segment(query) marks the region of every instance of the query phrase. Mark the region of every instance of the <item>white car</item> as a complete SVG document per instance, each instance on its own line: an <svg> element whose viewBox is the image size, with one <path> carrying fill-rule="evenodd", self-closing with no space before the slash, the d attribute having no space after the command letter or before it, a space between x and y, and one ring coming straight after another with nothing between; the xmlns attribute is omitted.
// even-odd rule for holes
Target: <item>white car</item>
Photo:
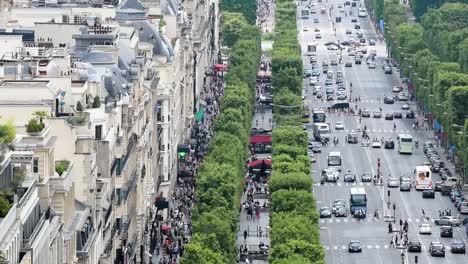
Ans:
<svg viewBox="0 0 468 264"><path fill-rule="evenodd" d="M401 87L397 86L393 86L392 91L395 92L399 92L397 93L401 92Z"/></svg>
<svg viewBox="0 0 468 264"><path fill-rule="evenodd" d="M431 225L427 223L424 223L419 226L419 233L422 234L427 234L431 235L432 231L431 229Z"/></svg>
<svg viewBox="0 0 468 264"><path fill-rule="evenodd" d="M408 104L407 105L406 103L402 105L402 109L404 110L408 110L410 108Z"/></svg>
<svg viewBox="0 0 468 264"><path fill-rule="evenodd" d="M338 47L334 45L328 45L327 48L329 50L338 50Z"/></svg>
<svg viewBox="0 0 468 264"><path fill-rule="evenodd" d="M399 182L398 179L394 178L390 177L392 178L388 178L387 182L387 186L390 187L397 187L399 186Z"/></svg>
<svg viewBox="0 0 468 264"><path fill-rule="evenodd" d="M382 146L382 145L381 141L373 141L372 144L372 148L381 148Z"/></svg>
<svg viewBox="0 0 468 264"><path fill-rule="evenodd" d="M309 31L309 27L305 26L303 27L303 31Z"/></svg>
<svg viewBox="0 0 468 264"><path fill-rule="evenodd" d="M336 121L335 130L344 130L344 123L340 121L338 121L337 123Z"/></svg>
<svg viewBox="0 0 468 264"><path fill-rule="evenodd" d="M320 32L320 29L317 27L315 27L314 31L316 32Z"/></svg>
<svg viewBox="0 0 468 264"><path fill-rule="evenodd" d="M322 37L320 33L317 33L315 36L316 39L321 39Z"/></svg>
<svg viewBox="0 0 468 264"><path fill-rule="evenodd" d="M309 77L309 85L314 85L318 82L318 78L316 77Z"/></svg>

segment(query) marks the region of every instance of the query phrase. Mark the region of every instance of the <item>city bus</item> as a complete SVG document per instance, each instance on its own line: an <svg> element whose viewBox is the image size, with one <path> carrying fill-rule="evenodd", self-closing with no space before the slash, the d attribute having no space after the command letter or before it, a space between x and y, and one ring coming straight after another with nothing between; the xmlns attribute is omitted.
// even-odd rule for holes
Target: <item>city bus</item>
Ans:
<svg viewBox="0 0 468 264"><path fill-rule="evenodd" d="M340 152L329 152L327 159L327 163L329 168L334 168L338 170L339 171L341 171L342 157Z"/></svg>
<svg viewBox="0 0 468 264"><path fill-rule="evenodd" d="M413 150L413 139L411 135L407 134L400 134L398 140L398 150L400 154L412 154Z"/></svg>
<svg viewBox="0 0 468 264"><path fill-rule="evenodd" d="M362 187L352 187L350 190L350 210L351 214L354 214L356 210L361 209L365 211L367 211L367 199L365 189Z"/></svg>
<svg viewBox="0 0 468 264"><path fill-rule="evenodd" d="M365 17L367 16L367 12L365 8L359 8L358 15L358 17Z"/></svg>
<svg viewBox="0 0 468 264"><path fill-rule="evenodd" d="M313 112L313 119L312 117L313 123L325 123L326 119L326 115L324 110L320 109L314 109Z"/></svg>
<svg viewBox="0 0 468 264"><path fill-rule="evenodd" d="M310 11L307 9L302 9L301 12L301 18L304 19L308 19L310 14Z"/></svg>
<svg viewBox="0 0 468 264"><path fill-rule="evenodd" d="M416 166L415 171L415 189L418 190L423 190L426 188L432 188L433 186L432 178L432 174L431 170L429 166Z"/></svg>
<svg viewBox="0 0 468 264"><path fill-rule="evenodd" d="M317 50L317 46L316 42L312 42L307 44L307 54L308 56L312 56L316 55Z"/></svg>

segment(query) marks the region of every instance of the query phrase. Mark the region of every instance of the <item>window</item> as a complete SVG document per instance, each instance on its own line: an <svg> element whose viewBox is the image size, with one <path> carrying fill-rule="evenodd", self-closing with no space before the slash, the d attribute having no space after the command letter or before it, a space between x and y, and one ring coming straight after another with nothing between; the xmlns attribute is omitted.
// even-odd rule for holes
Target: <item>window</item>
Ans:
<svg viewBox="0 0 468 264"><path fill-rule="evenodd" d="M38 173L39 171L39 160L38 158L34 158L33 161L33 173Z"/></svg>
<svg viewBox="0 0 468 264"><path fill-rule="evenodd" d="M95 139L97 140L101 140L102 136L102 125L96 125L95 128Z"/></svg>
<svg viewBox="0 0 468 264"><path fill-rule="evenodd" d="M67 15L62 15L62 23L69 23L70 21L69 16Z"/></svg>

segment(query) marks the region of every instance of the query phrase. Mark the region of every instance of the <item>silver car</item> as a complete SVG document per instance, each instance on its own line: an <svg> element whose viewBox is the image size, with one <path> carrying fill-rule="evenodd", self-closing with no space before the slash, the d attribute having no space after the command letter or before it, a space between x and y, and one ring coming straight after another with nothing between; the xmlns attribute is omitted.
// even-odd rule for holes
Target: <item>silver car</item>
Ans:
<svg viewBox="0 0 468 264"><path fill-rule="evenodd" d="M399 183L398 179L391 177L387 180L387 186L390 187L399 187Z"/></svg>
<svg viewBox="0 0 468 264"><path fill-rule="evenodd" d="M452 216L444 216L440 218L435 220L434 222L436 225L449 226L460 226L461 224L461 223L460 219Z"/></svg>

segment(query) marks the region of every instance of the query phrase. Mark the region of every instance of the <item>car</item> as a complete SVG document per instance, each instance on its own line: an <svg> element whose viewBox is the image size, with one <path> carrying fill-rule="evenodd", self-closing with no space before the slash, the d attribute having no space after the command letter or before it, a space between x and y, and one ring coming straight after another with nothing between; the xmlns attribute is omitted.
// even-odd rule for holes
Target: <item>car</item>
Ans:
<svg viewBox="0 0 468 264"><path fill-rule="evenodd" d="M458 253L465 254L466 252L466 246L464 242L460 241L455 241L454 243L453 241L450 247L450 251L453 253Z"/></svg>
<svg viewBox="0 0 468 264"><path fill-rule="evenodd" d="M415 118L415 114L413 110L410 110L406 112L405 117L408 119L413 119Z"/></svg>
<svg viewBox="0 0 468 264"><path fill-rule="evenodd" d="M442 243L438 242L431 242L429 249L431 256L440 256L445 257L445 247Z"/></svg>
<svg viewBox="0 0 468 264"><path fill-rule="evenodd" d="M404 182L400 182L400 191L411 191L411 183L407 181L402 181Z"/></svg>
<svg viewBox="0 0 468 264"><path fill-rule="evenodd" d="M408 97L405 93L401 92L400 92L398 96L398 100L401 101L408 101Z"/></svg>
<svg viewBox="0 0 468 264"><path fill-rule="evenodd" d="M325 91L327 95L331 95L335 92L334 91L333 87L329 86L330 87L327 87Z"/></svg>
<svg viewBox="0 0 468 264"><path fill-rule="evenodd" d="M338 63L337 59L331 59L330 61L330 65L333 66L337 66L338 64Z"/></svg>
<svg viewBox="0 0 468 264"><path fill-rule="evenodd" d="M338 84L343 83L343 79L341 77L337 77L335 83Z"/></svg>
<svg viewBox="0 0 468 264"><path fill-rule="evenodd" d="M332 213L329 207L323 207L319 209L319 212L320 218L330 218L332 217Z"/></svg>
<svg viewBox="0 0 468 264"><path fill-rule="evenodd" d="M315 34L315 36L316 39L321 39L322 37L323 36L319 33Z"/></svg>
<svg viewBox="0 0 468 264"><path fill-rule="evenodd" d="M387 149L393 149L395 148L395 144L393 140L391 139L389 139L385 141L384 144L384 148Z"/></svg>
<svg viewBox="0 0 468 264"><path fill-rule="evenodd" d="M320 153L321 151L321 144L317 142L311 142L310 144L309 142L309 147L313 152L314 153Z"/></svg>
<svg viewBox="0 0 468 264"><path fill-rule="evenodd" d="M309 27L305 26L303 27L303 31L309 31Z"/></svg>
<svg viewBox="0 0 468 264"><path fill-rule="evenodd" d="M359 23L358 23L356 24L355 24L354 28L357 29L361 29L361 27Z"/></svg>
<svg viewBox="0 0 468 264"><path fill-rule="evenodd" d="M363 245L360 241L354 240L353 240L349 242L348 247L348 252L352 253L353 252L362 252Z"/></svg>
<svg viewBox="0 0 468 264"><path fill-rule="evenodd" d="M440 229L440 236L443 237L453 237L453 227L451 226L442 226Z"/></svg>
<svg viewBox="0 0 468 264"><path fill-rule="evenodd" d="M311 75L315 77L319 77L320 75L320 70L319 69L315 69L313 70Z"/></svg>
<svg viewBox="0 0 468 264"><path fill-rule="evenodd" d="M345 62L345 67L352 67L353 64L352 61L349 61Z"/></svg>
<svg viewBox="0 0 468 264"><path fill-rule="evenodd" d="M310 70L308 69L304 69L304 70L303 74L305 78L310 77L312 74Z"/></svg>
<svg viewBox="0 0 468 264"><path fill-rule="evenodd" d="M331 45L327 46L327 49L330 50L337 50L340 48L338 46L334 45Z"/></svg>
<svg viewBox="0 0 468 264"><path fill-rule="evenodd" d="M314 20L314 23L319 23L319 19L318 18L314 18L313 22Z"/></svg>
<svg viewBox="0 0 468 264"><path fill-rule="evenodd" d="M346 201L343 199L335 199L333 202L331 208L332 206L332 213L335 214L337 209L341 207L346 207Z"/></svg>
<svg viewBox="0 0 468 264"><path fill-rule="evenodd" d="M364 182L371 182L372 180L372 176L370 172L365 172L361 174L361 181Z"/></svg>
<svg viewBox="0 0 468 264"><path fill-rule="evenodd" d="M397 86L393 86L392 91L392 92L399 93L401 91L401 87Z"/></svg>
<svg viewBox="0 0 468 264"><path fill-rule="evenodd" d="M346 29L346 34L352 34L352 30L350 29Z"/></svg>
<svg viewBox="0 0 468 264"><path fill-rule="evenodd" d="M346 139L347 143L351 143L356 144L358 143L358 135L355 133L350 132L350 133L347 134Z"/></svg>
<svg viewBox="0 0 468 264"><path fill-rule="evenodd" d="M357 23L357 18L353 17L352 19L351 17L351 22L353 23Z"/></svg>
<svg viewBox="0 0 468 264"><path fill-rule="evenodd" d="M371 46L375 46L376 44L375 40L373 39L369 39L368 44Z"/></svg>
<svg viewBox="0 0 468 264"><path fill-rule="evenodd" d="M436 192L440 192L442 191L442 187L443 183L442 181L436 181L434 184L434 191Z"/></svg>
<svg viewBox="0 0 468 264"><path fill-rule="evenodd" d="M391 97L385 96L384 99L384 104L394 104L394 99Z"/></svg>
<svg viewBox="0 0 468 264"><path fill-rule="evenodd" d="M417 240L412 240L408 242L407 247L408 252L421 252L422 248L421 242Z"/></svg>
<svg viewBox="0 0 468 264"><path fill-rule="evenodd" d="M422 197L425 198L429 198L434 199L435 197L435 193L433 189L431 188L427 188L429 189L424 189L422 193Z"/></svg>
<svg viewBox="0 0 468 264"><path fill-rule="evenodd" d="M386 114L385 115L385 120L393 120L393 114L388 113Z"/></svg>
<svg viewBox="0 0 468 264"><path fill-rule="evenodd" d="M368 64L368 68L371 69L375 69L376 67L375 63L373 61L369 63Z"/></svg>
<svg viewBox="0 0 468 264"><path fill-rule="evenodd" d="M468 226L468 218L464 218L462 222L462 225L466 226L467 224Z"/></svg>
<svg viewBox="0 0 468 264"><path fill-rule="evenodd" d="M357 58L355 58L355 64L362 64L361 59Z"/></svg>
<svg viewBox="0 0 468 264"><path fill-rule="evenodd" d="M344 123L341 121L337 121L335 125L335 130L344 130Z"/></svg>
<svg viewBox="0 0 468 264"><path fill-rule="evenodd" d="M320 32L320 29L317 27L315 27L314 30L314 32Z"/></svg>
<svg viewBox="0 0 468 264"><path fill-rule="evenodd" d="M404 110L408 110L410 108L408 104L406 103L404 104L400 107Z"/></svg>
<svg viewBox="0 0 468 264"><path fill-rule="evenodd" d="M373 110L373 117L376 118L381 118L381 112L379 110L375 110L374 112Z"/></svg>
<svg viewBox="0 0 468 264"><path fill-rule="evenodd" d="M311 64L312 63L316 63L317 61L317 56L311 56L309 60Z"/></svg>
<svg viewBox="0 0 468 264"><path fill-rule="evenodd" d="M343 178L344 182L356 182L356 175L352 173L348 172L344 174Z"/></svg>
<svg viewBox="0 0 468 264"><path fill-rule="evenodd" d="M392 68L389 66L385 66L384 69L384 73L387 74L392 74Z"/></svg>
<svg viewBox="0 0 468 264"><path fill-rule="evenodd" d="M321 175L322 179L326 181L327 182L337 182L339 178L339 171L335 168L328 168L322 170Z"/></svg>
<svg viewBox="0 0 468 264"><path fill-rule="evenodd" d="M395 119L401 119L402 117L402 113L400 112L394 112L393 116L394 116Z"/></svg>
<svg viewBox="0 0 468 264"><path fill-rule="evenodd" d="M340 94L337 93L337 97L335 98L338 100L345 100L347 98L346 94L342 93L338 93Z"/></svg>
<svg viewBox="0 0 468 264"><path fill-rule="evenodd" d="M371 147L374 148L381 148L382 146L382 145L381 141L374 141L371 143Z"/></svg>
<svg viewBox="0 0 468 264"><path fill-rule="evenodd" d="M359 42L364 44L365 42L366 44L366 40L364 38L360 38L359 41Z"/></svg>
<svg viewBox="0 0 468 264"><path fill-rule="evenodd" d="M370 110L362 110L361 115L363 117L370 117L371 115L371 114Z"/></svg>
<svg viewBox="0 0 468 264"><path fill-rule="evenodd" d="M323 93L320 91L319 90L316 94L316 97L319 99L323 97Z"/></svg>
<svg viewBox="0 0 468 264"><path fill-rule="evenodd" d="M435 219L434 222L436 225L440 225L444 226L448 225L449 226L460 226L461 224L461 220L458 218L451 216L443 216L438 219Z"/></svg>
<svg viewBox="0 0 468 264"><path fill-rule="evenodd" d="M397 178L391 177L390 176L387 180L387 186L393 188L394 188L399 186L399 182Z"/></svg>
<svg viewBox="0 0 468 264"><path fill-rule="evenodd" d="M424 223L419 225L419 233L423 235L431 235L432 233L432 229L431 225L427 223Z"/></svg>
<svg viewBox="0 0 468 264"><path fill-rule="evenodd" d="M347 211L346 207L342 206L343 207L337 207L335 213L335 217L347 217Z"/></svg>

